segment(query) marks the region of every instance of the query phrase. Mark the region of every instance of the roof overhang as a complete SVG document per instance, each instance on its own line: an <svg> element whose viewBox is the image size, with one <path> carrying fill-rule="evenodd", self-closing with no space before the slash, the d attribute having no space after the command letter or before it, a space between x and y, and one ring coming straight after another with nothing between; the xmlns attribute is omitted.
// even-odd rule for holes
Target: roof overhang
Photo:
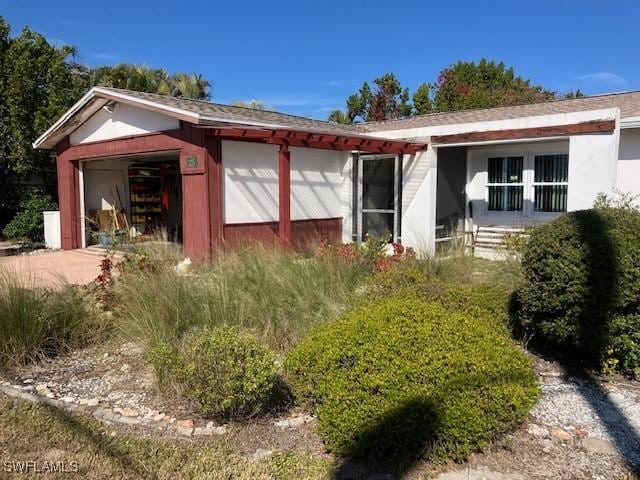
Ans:
<svg viewBox="0 0 640 480"><path fill-rule="evenodd" d="M569 124L543 126L527 128L506 129L483 131L475 131L443 135L435 135L431 136L431 142L436 146L445 146L462 145L491 142L549 138L560 138L573 135L596 134L600 133L605 134L615 132L616 124L616 119L606 119L604 120L593 120Z"/></svg>
<svg viewBox="0 0 640 480"><path fill-rule="evenodd" d="M33 148L52 149L61 141L95 113L110 102L117 102L162 114L202 127L210 127L209 133L228 139L269 143L286 143L293 146L301 146L339 150L358 150L379 153L399 153L414 154L418 151L428 149L428 144L424 143L381 138L354 133L350 135L337 134L317 129L302 128L250 120L236 120L201 114L129 95L124 92L95 87L88 92L33 143Z"/></svg>

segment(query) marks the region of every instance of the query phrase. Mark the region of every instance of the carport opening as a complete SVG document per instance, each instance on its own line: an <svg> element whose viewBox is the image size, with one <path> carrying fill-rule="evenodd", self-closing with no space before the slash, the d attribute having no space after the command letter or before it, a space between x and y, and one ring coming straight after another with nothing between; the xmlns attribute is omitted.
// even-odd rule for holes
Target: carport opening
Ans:
<svg viewBox="0 0 640 480"><path fill-rule="evenodd" d="M85 241L87 246L95 245L105 248L116 248L144 242L165 242L182 243L183 230L182 213L182 192L178 156L141 157L95 160L84 162L82 172L84 191L84 221Z"/></svg>

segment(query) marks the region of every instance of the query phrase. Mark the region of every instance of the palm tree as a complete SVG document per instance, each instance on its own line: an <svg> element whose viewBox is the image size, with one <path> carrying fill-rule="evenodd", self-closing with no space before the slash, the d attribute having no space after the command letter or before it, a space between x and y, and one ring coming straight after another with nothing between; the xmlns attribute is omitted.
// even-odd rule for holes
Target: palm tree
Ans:
<svg viewBox="0 0 640 480"><path fill-rule="evenodd" d="M200 74L189 75L185 73L177 73L171 77L170 82L172 89L171 95L174 96L206 100L210 99L210 82L208 81Z"/></svg>
<svg viewBox="0 0 640 480"><path fill-rule="evenodd" d="M329 122L339 124L353 124L353 119L351 119L349 115L342 111L337 109L330 113L328 120Z"/></svg>
<svg viewBox="0 0 640 480"><path fill-rule="evenodd" d="M261 100L253 99L247 102L240 100L236 100L230 103L234 106L252 109L259 110L265 110L266 108L264 104Z"/></svg>

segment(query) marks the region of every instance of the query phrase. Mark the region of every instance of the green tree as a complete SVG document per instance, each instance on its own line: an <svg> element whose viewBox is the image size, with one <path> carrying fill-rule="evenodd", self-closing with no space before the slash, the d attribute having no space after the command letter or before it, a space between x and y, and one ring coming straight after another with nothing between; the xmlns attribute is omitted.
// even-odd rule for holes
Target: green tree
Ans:
<svg viewBox="0 0 640 480"><path fill-rule="evenodd" d="M432 112L433 108L433 103L430 96L432 89L432 85L428 83L422 83L416 90L413 96L413 104L416 114L421 115L426 114Z"/></svg>
<svg viewBox="0 0 640 480"><path fill-rule="evenodd" d="M353 122L349 115L341 110L340 109L336 109L329 114L328 121L332 123L339 124L352 124Z"/></svg>
<svg viewBox="0 0 640 480"><path fill-rule="evenodd" d="M45 190L53 199L57 198L56 175L54 156L51 152L32 149L32 142L49 127L92 86L101 85L199 99L209 99L212 85L200 74L189 75L184 73L168 74L164 69L155 69L142 65L123 64L93 68L79 64L76 60L76 48L69 46L55 47L49 44L43 35L26 28L16 37L12 37L9 24L0 15L0 230L30 194L24 181L35 176L44 183Z"/></svg>
<svg viewBox="0 0 640 480"><path fill-rule="evenodd" d="M481 59L478 63L461 61L441 71L434 89L433 103L436 111L452 111L473 108L483 108L525 104L551 100L556 97L556 93L537 85L532 85L531 81L516 75L513 68L507 68L503 62L498 63Z"/></svg>

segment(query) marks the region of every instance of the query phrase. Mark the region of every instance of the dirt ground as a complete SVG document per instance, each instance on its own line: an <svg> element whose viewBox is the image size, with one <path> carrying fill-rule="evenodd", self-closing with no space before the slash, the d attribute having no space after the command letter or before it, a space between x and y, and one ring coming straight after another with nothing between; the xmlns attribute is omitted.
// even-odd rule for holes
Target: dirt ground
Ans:
<svg viewBox="0 0 640 480"><path fill-rule="evenodd" d="M640 383L620 378L612 380L599 378L580 372L567 371L557 364L537 358L536 368L541 386L541 398L531 414L529 422L506 436L484 451L473 455L462 465L436 465L423 461L399 474L390 473L390 469L377 465L354 462L338 462L334 478L354 479L377 478L437 478L441 480L480 479L619 479L636 478L640 471ZM168 401L159 394L152 372L143 358L142 350L134 344L126 343L84 350L6 375L1 384L25 392L43 394L71 405L92 405L97 408L116 411L121 419L126 417L128 424L117 426L138 436L169 435L163 430L150 428L158 414L171 422L192 421L196 430L191 429L187 436L208 424L234 447L234 453L248 459L264 458L279 452L292 452L320 460L330 459L315 431L316 420L299 410L292 410L251 422L214 425L182 402Z"/></svg>

